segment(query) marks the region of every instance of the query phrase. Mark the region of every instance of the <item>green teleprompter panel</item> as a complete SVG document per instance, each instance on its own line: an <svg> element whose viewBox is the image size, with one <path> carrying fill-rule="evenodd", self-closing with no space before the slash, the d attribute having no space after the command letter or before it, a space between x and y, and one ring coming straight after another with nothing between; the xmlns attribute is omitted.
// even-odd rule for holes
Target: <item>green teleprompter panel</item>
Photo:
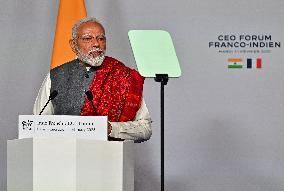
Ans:
<svg viewBox="0 0 284 191"><path fill-rule="evenodd" d="M170 34L168 32L161 30L129 30L128 34L134 57L136 62L137 67L141 75L145 77L156 77L156 74L168 74L168 77L181 77L181 71L177 56L175 50Z"/></svg>

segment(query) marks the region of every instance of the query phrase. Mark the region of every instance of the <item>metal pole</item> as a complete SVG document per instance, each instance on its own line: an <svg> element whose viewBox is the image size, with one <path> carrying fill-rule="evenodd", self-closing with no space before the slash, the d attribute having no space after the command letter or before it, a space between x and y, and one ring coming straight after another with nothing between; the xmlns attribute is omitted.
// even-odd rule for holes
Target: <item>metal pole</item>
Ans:
<svg viewBox="0 0 284 191"><path fill-rule="evenodd" d="M161 191L164 191L164 86L167 84L168 80L168 75L166 74L156 74L155 82L156 81L161 83L161 117Z"/></svg>
<svg viewBox="0 0 284 191"><path fill-rule="evenodd" d="M161 82L161 191L164 191L164 84L165 83Z"/></svg>

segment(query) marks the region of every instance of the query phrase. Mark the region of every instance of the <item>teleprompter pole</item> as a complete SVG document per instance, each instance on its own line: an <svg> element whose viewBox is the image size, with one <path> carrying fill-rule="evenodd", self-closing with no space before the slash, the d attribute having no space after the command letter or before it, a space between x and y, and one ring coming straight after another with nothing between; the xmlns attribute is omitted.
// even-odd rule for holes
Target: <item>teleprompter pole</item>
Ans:
<svg viewBox="0 0 284 191"><path fill-rule="evenodd" d="M156 74L155 81L157 82L161 82L161 191L164 191L164 86L167 85L168 79L168 74Z"/></svg>

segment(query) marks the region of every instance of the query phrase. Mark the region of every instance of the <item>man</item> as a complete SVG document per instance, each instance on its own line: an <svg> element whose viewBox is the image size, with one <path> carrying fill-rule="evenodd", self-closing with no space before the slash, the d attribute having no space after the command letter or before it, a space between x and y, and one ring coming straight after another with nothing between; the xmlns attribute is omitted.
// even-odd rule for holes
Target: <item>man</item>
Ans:
<svg viewBox="0 0 284 191"><path fill-rule="evenodd" d="M54 114L57 115L107 115L109 122L108 133L110 138L115 138L139 141L148 140L152 134L151 125L151 121L148 110L142 97L144 78L136 71L125 66L120 62L113 58L105 56L106 44L105 30L101 23L94 18L86 18L77 22L72 29L72 38L69 42L72 50L77 55L77 59L71 61L53 69L49 73L43 83L34 105L34 114L39 114L50 96L50 92L58 91L58 94L45 109L43 114L50 115ZM87 90L91 92L93 96L92 104L86 97Z"/></svg>

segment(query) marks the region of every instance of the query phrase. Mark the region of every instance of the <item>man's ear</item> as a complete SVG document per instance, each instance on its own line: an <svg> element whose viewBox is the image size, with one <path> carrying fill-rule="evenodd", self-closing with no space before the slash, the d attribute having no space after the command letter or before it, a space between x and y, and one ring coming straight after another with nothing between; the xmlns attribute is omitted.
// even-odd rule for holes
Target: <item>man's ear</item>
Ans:
<svg viewBox="0 0 284 191"><path fill-rule="evenodd" d="M76 43L74 39L70 39L69 42L69 44L72 50L75 54L77 53L76 48Z"/></svg>

